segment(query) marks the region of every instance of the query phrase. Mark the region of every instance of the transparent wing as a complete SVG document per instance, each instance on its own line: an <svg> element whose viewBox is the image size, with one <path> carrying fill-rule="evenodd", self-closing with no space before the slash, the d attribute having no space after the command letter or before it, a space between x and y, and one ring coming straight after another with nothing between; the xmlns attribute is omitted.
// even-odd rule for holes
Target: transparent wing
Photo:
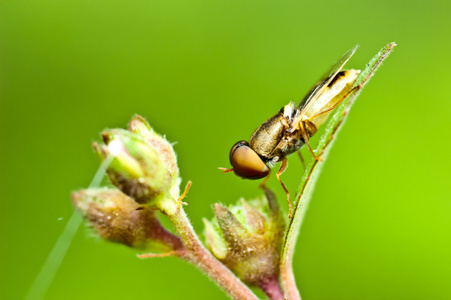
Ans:
<svg viewBox="0 0 451 300"><path fill-rule="evenodd" d="M348 61L353 55L356 51L359 46L358 44L352 48L345 53L329 70L315 85L299 103L296 107L301 109L303 111L307 111L312 104L318 97L341 70Z"/></svg>

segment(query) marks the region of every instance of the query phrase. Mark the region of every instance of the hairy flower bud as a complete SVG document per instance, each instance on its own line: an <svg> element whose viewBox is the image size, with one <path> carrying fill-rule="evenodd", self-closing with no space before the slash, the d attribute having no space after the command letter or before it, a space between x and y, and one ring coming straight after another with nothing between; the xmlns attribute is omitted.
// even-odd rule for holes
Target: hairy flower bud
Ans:
<svg viewBox="0 0 451 300"><path fill-rule="evenodd" d="M180 192L179 185L180 187L179 168L178 170L176 155L171 144L166 140L166 138L156 133L146 120L142 117L136 114L132 119L129 124L129 131L137 134L143 138L145 142L152 146L159 155L163 163L171 175L173 181L171 191L171 195L177 198Z"/></svg>
<svg viewBox="0 0 451 300"><path fill-rule="evenodd" d="M179 203L175 200L178 194L180 180L178 176L178 172L174 173L169 170L161 154L154 146L154 144L147 141L140 135L126 130L118 129L103 131L102 136L105 144L101 145L94 143L94 147L100 158L104 160L111 156L113 157L111 162L107 168L107 173L112 183L123 192L131 197L138 203L158 208L164 211L171 210L172 212ZM176 164L174 155L172 163Z"/></svg>
<svg viewBox="0 0 451 300"><path fill-rule="evenodd" d="M227 244L223 237L223 235L218 232L219 231L214 228L214 225L204 218L203 220L205 227L205 235L207 242L207 244L209 248L216 258L221 259L221 260L226 258L227 256Z"/></svg>
<svg viewBox="0 0 451 300"><path fill-rule="evenodd" d="M73 203L100 236L104 239L114 242L121 243L134 248L153 251L169 251L179 249L183 247L179 238L168 231L161 224L156 215L156 211L139 205L138 203L118 190L103 188L101 189L94 189L82 190L72 193Z"/></svg>
<svg viewBox="0 0 451 300"><path fill-rule="evenodd" d="M155 132L144 118L136 114L132 119L129 124L129 131L135 133L139 135L148 143L159 153L160 157L168 170L172 175L178 176L179 170L177 164L176 156L173 150L172 146L166 139Z"/></svg>
<svg viewBox="0 0 451 300"><path fill-rule="evenodd" d="M245 282L252 285L259 285L269 278L274 278L278 276L279 268L279 255L284 229L284 220L276 201L274 194L269 190L265 190L266 199L258 199L254 200L249 203L242 199L240 205L233 206L229 209L219 204L215 204L216 221L209 222L204 219L207 245L213 254L240 277Z"/></svg>

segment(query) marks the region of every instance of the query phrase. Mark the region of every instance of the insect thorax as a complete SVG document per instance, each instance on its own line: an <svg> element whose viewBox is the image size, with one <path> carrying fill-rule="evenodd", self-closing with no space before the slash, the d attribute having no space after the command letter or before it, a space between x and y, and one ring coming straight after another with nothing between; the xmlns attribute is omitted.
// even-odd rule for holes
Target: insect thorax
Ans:
<svg viewBox="0 0 451 300"><path fill-rule="evenodd" d="M270 118L254 131L249 141L249 145L262 159L266 163L275 163L281 160L286 156L298 151L304 144L304 142L298 134L288 134L286 130L290 127L290 123L295 112L293 108L293 104L290 103L282 108L277 114Z"/></svg>
<svg viewBox="0 0 451 300"><path fill-rule="evenodd" d="M249 143L250 147L261 157L265 160L271 159L270 154L279 143L284 134L285 128L283 124L285 119L282 113L278 111L278 113L264 122L261 126L256 129L250 138Z"/></svg>

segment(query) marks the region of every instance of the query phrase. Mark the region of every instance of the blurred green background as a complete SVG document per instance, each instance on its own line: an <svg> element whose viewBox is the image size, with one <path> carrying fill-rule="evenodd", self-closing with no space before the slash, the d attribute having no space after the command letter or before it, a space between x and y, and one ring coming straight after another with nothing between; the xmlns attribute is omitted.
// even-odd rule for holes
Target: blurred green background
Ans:
<svg viewBox="0 0 451 300"><path fill-rule="evenodd" d="M449 95L451 38L450 2L446 0L422 1L390 0L374 1L234 1L197 0L193 1L6 1L0 1L0 182L1 194L0 299L20 299L24 297L73 211L69 192L87 186L99 164L90 146L105 127L125 127L132 114L141 114L175 145L184 182L192 180L187 209L196 231L203 232L202 216L212 218L212 203L233 203L241 197L253 198L261 194L255 181L244 181L230 174L223 175L215 167L228 166L228 150L238 140L247 139L255 128L289 101L300 99L338 57L357 43L362 45L347 67L361 68L387 43L394 41L399 45L361 94L335 144L318 182L295 253L294 267L299 288L304 300L344 299L451 299L451 169L450 154L451 104ZM139 260L132 249L98 240L83 226L78 232L44 299L227 299L226 295L195 268L175 258ZM283 177L289 189L295 192L303 171L297 156L293 156ZM270 182L286 209L286 202L281 188L273 177Z"/></svg>

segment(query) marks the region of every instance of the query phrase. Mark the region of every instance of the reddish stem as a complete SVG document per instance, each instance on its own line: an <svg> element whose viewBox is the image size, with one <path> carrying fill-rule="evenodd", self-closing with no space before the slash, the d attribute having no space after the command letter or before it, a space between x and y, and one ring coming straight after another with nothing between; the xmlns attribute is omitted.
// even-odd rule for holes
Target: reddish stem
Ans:
<svg viewBox="0 0 451 300"><path fill-rule="evenodd" d="M266 278L263 280L259 282L258 287L267 295L269 299L274 300L281 300L285 299L280 285L277 277L275 276L271 276L273 277Z"/></svg>
<svg viewBox="0 0 451 300"><path fill-rule="evenodd" d="M186 251L179 251L178 256L194 264L205 273L231 296L232 298L242 300L259 300L248 287L242 282L226 267L219 261L202 245L192 227L183 209L180 206L173 215L167 215L175 227L185 247Z"/></svg>
<svg viewBox="0 0 451 300"><path fill-rule="evenodd" d="M292 260L290 259L291 260L285 262L284 266L281 269L281 279L284 285L284 289L286 293L286 299L293 300L301 300L300 294L296 286L296 284L292 267Z"/></svg>

